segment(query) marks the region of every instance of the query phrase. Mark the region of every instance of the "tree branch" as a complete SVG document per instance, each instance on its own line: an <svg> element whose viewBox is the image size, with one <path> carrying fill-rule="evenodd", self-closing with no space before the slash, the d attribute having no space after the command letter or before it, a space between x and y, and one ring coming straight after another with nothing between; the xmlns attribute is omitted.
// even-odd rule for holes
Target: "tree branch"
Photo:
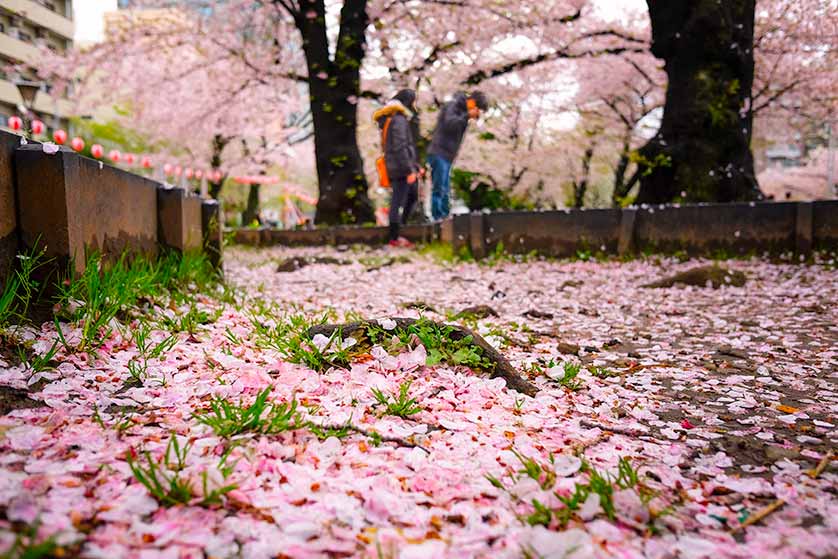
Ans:
<svg viewBox="0 0 838 559"><path fill-rule="evenodd" d="M504 64L488 70L480 70L469 75L466 79L462 81L463 85L473 86L488 80L527 68L541 63L563 59L576 59L606 55L617 55L629 52L644 52L645 49L625 47L618 47L592 51L587 51L580 53L571 53L564 50L548 53L544 53L531 57Z"/></svg>

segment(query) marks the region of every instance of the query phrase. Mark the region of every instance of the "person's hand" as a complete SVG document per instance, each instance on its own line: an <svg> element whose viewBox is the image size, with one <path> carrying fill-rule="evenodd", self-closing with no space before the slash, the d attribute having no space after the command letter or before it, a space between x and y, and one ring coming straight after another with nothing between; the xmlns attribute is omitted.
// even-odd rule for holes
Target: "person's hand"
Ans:
<svg viewBox="0 0 838 559"><path fill-rule="evenodd" d="M427 174L427 172L425 168L424 167L419 169L418 174L420 178L424 178Z"/></svg>
<svg viewBox="0 0 838 559"><path fill-rule="evenodd" d="M412 184L416 183L417 179L417 174L415 173L411 173L407 178L407 183L412 185Z"/></svg>

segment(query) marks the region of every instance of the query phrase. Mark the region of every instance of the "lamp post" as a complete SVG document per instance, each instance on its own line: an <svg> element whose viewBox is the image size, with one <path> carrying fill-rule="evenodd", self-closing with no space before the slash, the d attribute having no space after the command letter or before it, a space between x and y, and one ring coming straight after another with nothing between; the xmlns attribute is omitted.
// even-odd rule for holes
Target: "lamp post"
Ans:
<svg viewBox="0 0 838 559"><path fill-rule="evenodd" d="M21 96L26 113L24 116L24 130L30 130L34 104L39 91L43 90L44 86L44 82L39 82L23 80L17 80L15 84Z"/></svg>

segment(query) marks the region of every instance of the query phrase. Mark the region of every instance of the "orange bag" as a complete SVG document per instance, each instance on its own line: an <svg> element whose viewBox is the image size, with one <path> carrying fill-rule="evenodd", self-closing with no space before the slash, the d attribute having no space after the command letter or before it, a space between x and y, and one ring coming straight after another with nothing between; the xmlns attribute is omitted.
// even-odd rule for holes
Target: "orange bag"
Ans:
<svg viewBox="0 0 838 559"><path fill-rule="evenodd" d="M379 183L382 188L390 188L391 186L386 165L385 155L383 155L376 159L376 167L379 179ZM386 153L386 145L388 130L392 117L389 117L384 126L382 134L382 152Z"/></svg>

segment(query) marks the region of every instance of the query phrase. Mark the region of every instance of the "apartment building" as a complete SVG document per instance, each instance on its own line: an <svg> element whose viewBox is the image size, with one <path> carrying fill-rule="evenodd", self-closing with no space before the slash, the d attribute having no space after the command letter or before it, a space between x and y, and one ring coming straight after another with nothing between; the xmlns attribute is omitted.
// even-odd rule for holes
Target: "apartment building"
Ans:
<svg viewBox="0 0 838 559"><path fill-rule="evenodd" d="M19 107L23 102L15 82L19 80L36 80L34 72L13 70L12 65L36 63L43 47L60 52L73 47L74 28L72 0L0 0L0 126L5 126L8 117L20 113ZM44 121L49 128L66 127L66 118L72 107L69 100L51 97L49 84L45 84L44 88L36 97L33 109L38 118Z"/></svg>

